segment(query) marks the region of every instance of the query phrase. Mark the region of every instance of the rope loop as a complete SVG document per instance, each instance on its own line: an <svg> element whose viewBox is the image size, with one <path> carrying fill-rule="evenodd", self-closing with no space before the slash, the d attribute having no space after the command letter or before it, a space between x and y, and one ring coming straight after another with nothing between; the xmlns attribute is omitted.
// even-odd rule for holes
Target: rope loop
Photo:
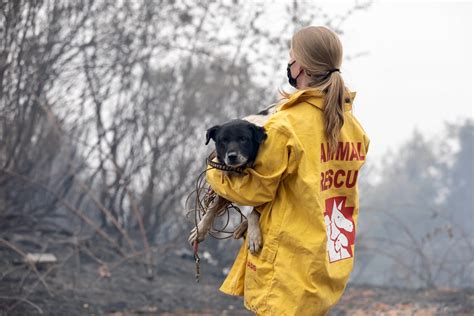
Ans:
<svg viewBox="0 0 474 316"><path fill-rule="evenodd" d="M195 188L188 196L185 201L186 211L186 218L189 214L194 213L194 224L196 228L197 237L199 235L198 224L209 208L218 197L217 193L209 186L205 180L207 170L216 169L244 174L245 166L239 167L237 168L228 166L219 162L212 161L216 157L215 152L212 152L206 159L207 164L210 166L200 173L195 182ZM227 200L222 209L217 212L216 218L224 216L225 218L225 223L223 227L219 228L215 228L213 224L209 232L209 235L216 239L227 239L233 236L235 229L227 229L230 223L231 213L235 212L239 215L240 221L236 227L238 227L246 218L238 206ZM196 239L193 244L193 252L196 265L196 281L199 282L200 272L200 258L198 254L198 242ZM194 206L190 209L188 208L189 202L193 200L194 198Z"/></svg>

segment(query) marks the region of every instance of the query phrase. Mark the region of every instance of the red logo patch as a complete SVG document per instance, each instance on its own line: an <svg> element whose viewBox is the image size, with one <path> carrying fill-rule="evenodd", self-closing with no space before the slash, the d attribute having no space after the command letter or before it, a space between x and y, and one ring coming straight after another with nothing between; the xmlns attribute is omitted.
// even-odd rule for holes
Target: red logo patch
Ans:
<svg viewBox="0 0 474 316"><path fill-rule="evenodd" d="M346 197L342 196L336 197L326 199L325 204L324 221L325 221L327 236L327 247L329 262L334 262L345 259L351 258L353 257L352 246L354 244L355 236L355 228L354 221L352 217L353 215L354 207L345 207Z"/></svg>
<svg viewBox="0 0 474 316"><path fill-rule="evenodd" d="M249 261L247 261L247 267L254 271L256 271L256 266L252 263Z"/></svg>

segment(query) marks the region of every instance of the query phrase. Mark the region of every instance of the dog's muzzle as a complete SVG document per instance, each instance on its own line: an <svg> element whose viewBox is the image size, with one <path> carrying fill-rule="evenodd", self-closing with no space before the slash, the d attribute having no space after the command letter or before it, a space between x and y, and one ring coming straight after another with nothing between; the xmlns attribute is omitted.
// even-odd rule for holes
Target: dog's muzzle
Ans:
<svg viewBox="0 0 474 316"><path fill-rule="evenodd" d="M236 167L240 167L246 164L248 160L247 157L246 157L239 153L235 151L231 151L227 152L224 159L224 163L228 166L238 168Z"/></svg>

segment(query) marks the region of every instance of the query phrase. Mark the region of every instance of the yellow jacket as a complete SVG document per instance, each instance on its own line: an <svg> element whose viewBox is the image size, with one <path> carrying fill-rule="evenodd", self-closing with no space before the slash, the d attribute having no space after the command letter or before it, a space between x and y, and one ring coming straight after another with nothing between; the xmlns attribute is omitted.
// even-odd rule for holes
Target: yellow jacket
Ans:
<svg viewBox="0 0 474 316"><path fill-rule="evenodd" d="M249 252L245 242L241 247L233 266L220 289L224 293L235 295L244 295L244 305L258 315L324 315L341 297L353 266L354 244L359 209L357 183L360 168L364 163L370 141L361 126L351 113L351 103L345 103L344 124L341 131L339 144L334 155L330 156L324 130L323 95L320 91L310 89L298 91L282 104L265 125L268 137L261 146L254 167L246 169L243 176L229 176L215 168L207 172L207 181L218 194L241 205L258 206L263 244L261 251L255 256Z"/></svg>

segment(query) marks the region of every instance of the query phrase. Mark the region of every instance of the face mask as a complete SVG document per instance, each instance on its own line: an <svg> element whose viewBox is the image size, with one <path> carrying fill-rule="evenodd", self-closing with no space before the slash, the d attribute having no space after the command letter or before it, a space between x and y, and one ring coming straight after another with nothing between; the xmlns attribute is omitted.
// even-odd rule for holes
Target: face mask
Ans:
<svg viewBox="0 0 474 316"><path fill-rule="evenodd" d="M293 78L291 74L291 66L297 61L293 61L292 63L287 65L287 75L289 84L295 88L297 88L297 79L301 73L301 70L300 72L297 76L296 78Z"/></svg>

